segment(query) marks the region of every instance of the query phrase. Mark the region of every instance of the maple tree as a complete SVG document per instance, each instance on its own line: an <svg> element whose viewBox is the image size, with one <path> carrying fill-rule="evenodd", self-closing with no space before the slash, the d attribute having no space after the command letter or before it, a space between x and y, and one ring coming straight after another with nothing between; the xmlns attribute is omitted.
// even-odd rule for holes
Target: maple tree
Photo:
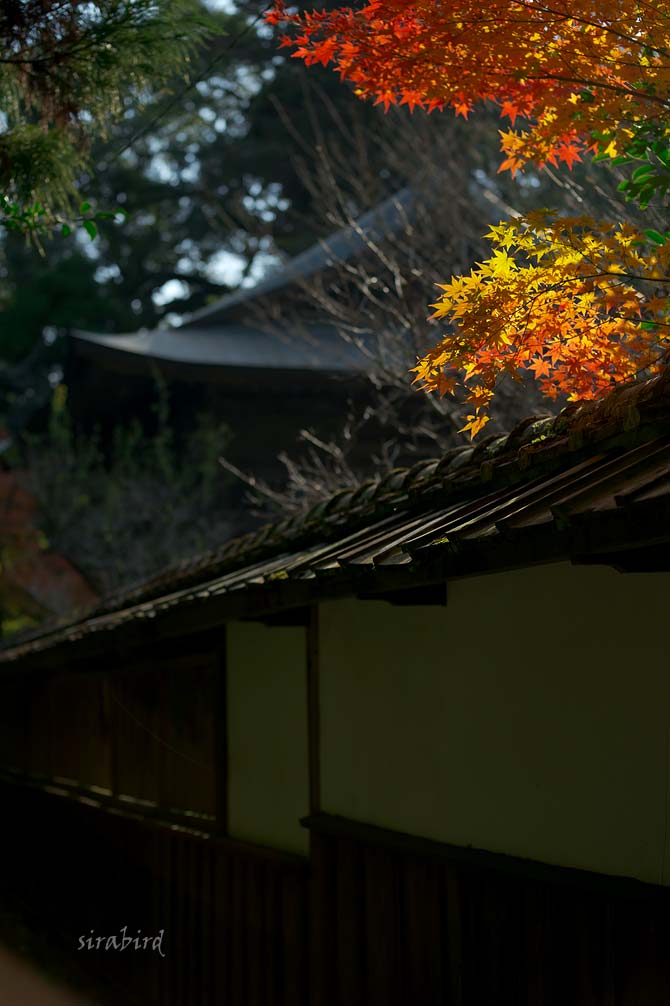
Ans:
<svg viewBox="0 0 670 1006"><path fill-rule="evenodd" d="M39 527L37 516L37 502L24 488L16 472L0 471L0 636L17 629L29 627L47 614L66 614L68 610L95 601L97 596L85 579L65 557L52 549Z"/></svg>
<svg viewBox="0 0 670 1006"><path fill-rule="evenodd" d="M620 187L624 198L637 200L642 207L670 190L670 3L626 0L494 0L486 5L466 0L374 0L332 10L292 13L278 0L267 20L290 27L281 42L308 64L332 65L360 97L388 107L395 103L432 112L450 107L466 118L478 102L493 103L511 127L500 131L503 159L498 170L516 172L530 163L571 166L587 156L634 169ZM668 349L670 261L670 232L640 231L623 222L596 221L588 217L562 219L548 211L515 218L491 228L492 256L443 286L433 315L451 322L450 332L417 364L417 379L425 388L446 395L461 383L472 408L464 428L474 436L488 421L487 410L500 374L532 370L549 396L567 394L570 401L599 397L616 383L665 366Z"/></svg>

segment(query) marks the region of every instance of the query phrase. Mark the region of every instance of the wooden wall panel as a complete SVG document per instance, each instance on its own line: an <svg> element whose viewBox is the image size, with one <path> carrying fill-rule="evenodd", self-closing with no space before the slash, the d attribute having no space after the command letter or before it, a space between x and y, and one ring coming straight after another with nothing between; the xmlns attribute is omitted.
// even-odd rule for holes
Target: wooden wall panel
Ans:
<svg viewBox="0 0 670 1006"><path fill-rule="evenodd" d="M153 935L164 929L164 958L150 952L91 956L86 963L100 969L109 988L123 990L123 1001L160 1006L463 1006L664 1006L670 1001L670 904L667 890L530 864L503 867L474 853L452 856L451 850L427 851L373 830L339 821L339 831L313 825L311 868L304 859L120 814L46 793L4 784L0 792L9 825L4 830L6 868L0 874L3 898L14 895L35 905L41 921L50 920L71 951L79 933L117 933L122 925Z"/></svg>
<svg viewBox="0 0 670 1006"><path fill-rule="evenodd" d="M29 729L27 771L33 774L52 776L53 752L52 734L54 730L53 717L54 686L52 677L36 676L31 681L29 693Z"/></svg>
<svg viewBox="0 0 670 1006"><path fill-rule="evenodd" d="M204 653L128 665L109 674L92 671L8 677L0 683L0 767L38 778L65 781L83 788L91 787L168 810L187 810L211 816L225 809L225 779L216 780L215 759L225 764L220 753L226 739L219 735L215 742L215 708L222 695L218 654Z"/></svg>
<svg viewBox="0 0 670 1006"><path fill-rule="evenodd" d="M109 676L115 739L115 776L119 795L148 802L166 809L183 809L214 815L216 811L214 716L217 665L215 655L205 654L133 666Z"/></svg>
<svg viewBox="0 0 670 1006"><path fill-rule="evenodd" d="M108 811L51 794L0 783L0 796L12 825L6 831L4 862L12 865L0 871L0 894L7 903L14 895L24 908L32 904L40 925L51 924L65 963L68 952L103 980L107 990L119 997L114 1001L155 1006L311 1006L308 994L308 862L300 857L236 843L207 834ZM164 929L163 957L151 951L76 954L78 934L116 934L124 924L130 934L154 935Z"/></svg>
<svg viewBox="0 0 670 1006"><path fill-rule="evenodd" d="M451 861L448 854L413 852L410 845L371 837L377 831L341 821L320 831L317 817L312 830L312 1003L324 1006L508 1006L665 1006L670 1002L670 897L665 889L547 867L525 871L489 864L472 853L470 859Z"/></svg>
<svg viewBox="0 0 670 1006"><path fill-rule="evenodd" d="M0 765L4 768L20 772L27 771L29 759L28 735L29 725L29 702L30 698L25 676L14 675L3 677L0 681Z"/></svg>
<svg viewBox="0 0 670 1006"><path fill-rule="evenodd" d="M159 776L165 753L160 743L169 741L164 729L163 698L161 692L162 676L158 670L140 665L131 665L110 675L108 683L115 744L114 755L114 767L115 789L117 795L158 804L160 795Z"/></svg>
<svg viewBox="0 0 670 1006"><path fill-rule="evenodd" d="M49 774L75 781L83 785L97 786L109 790L111 786L111 746L109 710L103 675L95 673L85 674L63 674L48 679L47 695L49 704L50 734L50 759Z"/></svg>
<svg viewBox="0 0 670 1006"><path fill-rule="evenodd" d="M111 785L111 744L109 712L103 675L98 674L78 675L65 673L49 676L18 676L6 679L0 687L0 729L3 749L0 759L0 765L35 775L70 780L85 786L95 786L108 790Z"/></svg>

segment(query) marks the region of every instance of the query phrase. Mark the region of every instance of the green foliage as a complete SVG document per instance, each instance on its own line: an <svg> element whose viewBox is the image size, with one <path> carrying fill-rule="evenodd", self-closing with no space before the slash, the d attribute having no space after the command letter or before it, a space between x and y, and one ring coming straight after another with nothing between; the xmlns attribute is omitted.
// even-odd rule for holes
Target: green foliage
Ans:
<svg viewBox="0 0 670 1006"><path fill-rule="evenodd" d="M38 619L22 611L17 606L16 610L10 608L8 611L3 610L0 616L0 637L8 637L19 632L23 632L36 627L39 623Z"/></svg>
<svg viewBox="0 0 670 1006"><path fill-rule="evenodd" d="M19 205L36 203L50 205L55 208L68 205L73 191L74 180L86 163L85 150L74 143L66 129L45 127L36 124L19 121L0 137L0 184L5 192L10 192Z"/></svg>
<svg viewBox="0 0 670 1006"><path fill-rule="evenodd" d="M52 253L35 268L35 253L18 234L6 237L4 248L5 263L0 262L0 387L3 374L2 363L16 365L42 343L42 331L48 326L59 328L96 326L99 318L116 325L124 325L126 305L116 302L113 289L96 281L96 263L82 252L71 249L68 255L61 258ZM37 373L41 370L43 359L46 366L52 367L61 361L62 340L57 340L48 354L41 351Z"/></svg>
<svg viewBox="0 0 670 1006"><path fill-rule="evenodd" d="M603 152L595 155L595 162L604 162L613 167L632 169L630 175L619 184L618 191L622 193L627 201L637 202L642 209L646 209L655 196L665 197L670 189L670 128L664 125L644 123L634 127L634 135L622 153L613 155ZM596 137L600 146L606 145L611 137L604 134Z"/></svg>
<svg viewBox="0 0 670 1006"><path fill-rule="evenodd" d="M82 203L87 209L88 215L69 215L69 223L55 218L45 205L39 203L25 204L10 201L5 195L0 195L0 226L4 226L9 231L18 232L33 240L40 250L43 251L40 239L51 235L60 224L60 235L68 238L79 224L92 240L98 235L97 221L108 221L128 217L125 210L109 211L94 211L89 203Z"/></svg>
<svg viewBox="0 0 670 1006"><path fill-rule="evenodd" d="M39 503L42 527L51 547L68 557L99 591L106 592L133 581L145 578L178 560L219 544L232 532L232 522L225 505L227 482L218 460L229 439L227 427L202 415L191 432L178 444L173 433L166 391L159 384L156 408L156 431L148 435L136 421L117 427L109 451L104 451L98 435L75 432L68 412L65 387L59 386L54 395L47 433L26 437L26 486Z"/></svg>
<svg viewBox="0 0 670 1006"><path fill-rule="evenodd" d="M213 28L196 0L104 0L82 3L77 0L5 0L0 8L0 45L3 54L0 81L0 109L5 123L0 138L0 191L12 209L6 219L16 227L25 222L29 234L63 222L59 217L73 213L77 180L88 161L91 141L107 134L112 123L123 116L128 101L138 102L147 88L158 88L178 72L185 72L196 47ZM24 214L36 204L42 208L37 228L34 217L24 221ZM89 234L94 227L84 222Z"/></svg>
<svg viewBox="0 0 670 1006"><path fill-rule="evenodd" d="M0 243L0 414L12 412L18 429L26 416L34 423L36 399L41 397L49 366L64 347L59 339L47 362L39 352L44 326L124 333L158 324L167 313L191 311L235 288L244 277L258 275L271 256L297 253L330 229L292 160L296 148L275 105L276 98L302 122L307 113L302 71L293 60L276 55L275 40L256 26L240 37L260 8L250 2L236 11L216 14L216 34L190 56L188 77L199 82L174 103L186 84L176 68L164 84L143 88L140 101L127 97L122 118L110 125L107 140L96 139L91 148L89 169L78 182L82 195L49 241L44 241L41 262L21 238L29 219L25 218ZM33 349L35 395L28 398L27 376L21 373L20 388L10 387L5 361L14 366ZM324 73L325 95L338 109L350 108L350 97L331 74ZM130 212L124 226L105 226L103 209L120 207ZM356 110L370 121L385 121L381 111L361 104ZM83 228L83 218L91 219L99 229L94 242ZM214 269L220 257L229 255L232 267L226 274ZM92 207L82 212L81 199ZM28 212L15 203L15 213Z"/></svg>

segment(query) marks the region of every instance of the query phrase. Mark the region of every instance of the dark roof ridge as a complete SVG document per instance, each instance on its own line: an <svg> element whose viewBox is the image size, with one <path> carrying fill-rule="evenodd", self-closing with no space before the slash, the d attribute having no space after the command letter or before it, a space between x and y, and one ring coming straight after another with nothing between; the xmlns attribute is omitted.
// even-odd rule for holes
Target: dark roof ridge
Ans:
<svg viewBox="0 0 670 1006"><path fill-rule="evenodd" d="M343 517L352 517L358 508L363 512L374 509L377 502L392 506L420 490L433 489L445 490L445 481L468 479L468 488L478 476L490 482L497 467L507 466L517 452L522 469L528 468L533 455L547 461L550 450L578 449L586 440L591 441L620 431L622 414L625 413L623 426L631 428L640 422L639 408L661 397L670 422L670 377L665 374L646 381L616 388L604 400L569 404L557 417L532 415L519 422L509 434L487 438L478 444L459 446L439 459L421 460L410 468L394 469L378 479L367 480L358 487L341 490L314 504L303 514L264 525L257 530L230 540L214 551L166 570L142 585L147 590L154 581L164 584L171 571L185 576L190 569L197 575L206 568L261 549L267 545L278 546L292 540L299 534L317 525L321 528L333 521L339 528ZM124 599L130 591L122 591Z"/></svg>
<svg viewBox="0 0 670 1006"><path fill-rule="evenodd" d="M401 510L417 511L448 500L470 497L479 485L489 493L492 484L511 485L559 468L568 454L588 453L589 446L608 440L610 448L626 448L651 433L670 430L670 370L656 377L617 387L603 400L569 404L558 416L530 416L518 423L510 433L486 438L475 446L463 445L449 451L439 459L422 460L409 468L394 469L357 487L341 489L310 507L304 514L287 517L227 541L221 547L168 568L148 580L107 596L94 608L80 612L58 625L71 625L86 617L108 614L214 578L237 567L282 554L293 549L340 534L344 525L353 532L371 521ZM46 632L43 625L35 635Z"/></svg>

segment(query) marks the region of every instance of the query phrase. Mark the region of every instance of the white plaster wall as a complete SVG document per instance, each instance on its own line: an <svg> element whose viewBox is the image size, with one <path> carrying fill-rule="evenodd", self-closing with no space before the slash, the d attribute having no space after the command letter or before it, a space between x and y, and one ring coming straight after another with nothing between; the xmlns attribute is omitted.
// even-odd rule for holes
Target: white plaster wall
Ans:
<svg viewBox="0 0 670 1006"><path fill-rule="evenodd" d="M229 831L232 837L289 851L306 852L308 845L307 832L298 823L308 812L308 764L305 629L292 627L267 627L254 623L232 623L227 630L227 702L229 795L228 799Z"/></svg>
<svg viewBox="0 0 670 1006"><path fill-rule="evenodd" d="M322 806L328 812L442 841L657 882L670 881L667 828L670 697L667 625L670 596L670 574L619 574L608 568L560 564L450 582L447 608L394 607L384 602L337 601L320 606L320 669Z"/></svg>

